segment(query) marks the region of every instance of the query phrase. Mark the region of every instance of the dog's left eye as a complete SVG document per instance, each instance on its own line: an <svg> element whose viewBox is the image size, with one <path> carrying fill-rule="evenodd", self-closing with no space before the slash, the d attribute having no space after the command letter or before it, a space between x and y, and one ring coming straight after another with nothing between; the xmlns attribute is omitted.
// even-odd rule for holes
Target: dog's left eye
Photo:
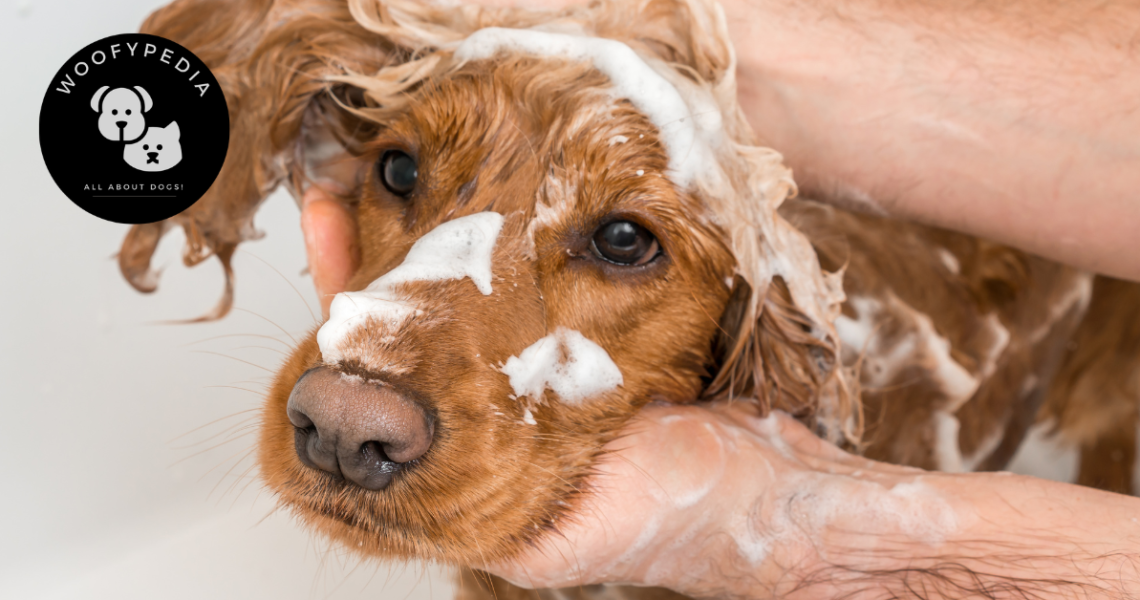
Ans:
<svg viewBox="0 0 1140 600"><path fill-rule="evenodd" d="M414 159L406 153L393 150L385 153L381 159L379 169L382 182L389 191L399 196L405 196L413 191L418 177L418 168Z"/></svg>
<svg viewBox="0 0 1140 600"><path fill-rule="evenodd" d="M592 242L592 248L597 256L609 262L621 265L637 266L649 263L660 254L660 246L654 235L643 227L631 221L618 220L605 224L595 232Z"/></svg>

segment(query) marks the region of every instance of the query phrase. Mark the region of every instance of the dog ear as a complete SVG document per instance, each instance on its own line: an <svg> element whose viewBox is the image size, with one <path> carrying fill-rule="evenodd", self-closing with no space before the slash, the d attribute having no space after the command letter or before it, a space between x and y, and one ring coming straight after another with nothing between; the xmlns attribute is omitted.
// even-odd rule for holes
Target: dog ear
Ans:
<svg viewBox="0 0 1140 600"><path fill-rule="evenodd" d="M283 182L297 198L304 184L303 120L313 105L338 106L332 94L343 85L332 80L347 73L374 73L397 58L389 41L357 25L343 0L307 0L285 3L268 0L178 0L152 14L141 27L142 32L161 36L183 45L204 61L218 80L229 108L230 134L227 155L219 175L206 194L187 210L163 222L133 226L124 240L119 257L120 270L131 285L143 293L156 290L157 274L151 268L151 259L162 236L174 226L182 227L187 237L182 262L191 267L214 255L220 260L225 274L225 292L215 308L197 320L212 320L224 316L232 306L233 276L230 261L240 242L258 237L252 218L266 196Z"/></svg>
<svg viewBox="0 0 1140 600"><path fill-rule="evenodd" d="M853 447L859 444L862 433L862 414L858 400L857 380L839 362L838 349L814 324L812 318L797 308L782 277L772 280L757 311L753 306L753 299L757 293L745 279L738 275L733 282L733 292L720 321L720 331L714 343L715 376L706 389L705 396L710 399L754 398L764 415L773 409L782 410L811 425L821 437Z"/></svg>
<svg viewBox="0 0 1140 600"><path fill-rule="evenodd" d="M842 273L824 273L809 240L779 214L779 207L796 193L795 184L779 153L757 145L757 139L738 104L735 77L735 60L722 10L713 0L649 0L643 3L601 3L596 33L624 41L672 66L671 82L693 96L702 95L718 108L726 142L715 149L718 166L725 172L722 181L701 186L700 192L712 221L720 225L737 262L731 297L721 320L721 333L714 345L714 375L705 395L711 398L754 397L763 414L772 409L783 410L814 426L818 434L832 441L858 445L861 436L862 419L857 380L840 362L838 337L833 324L843 300Z"/></svg>
<svg viewBox="0 0 1140 600"><path fill-rule="evenodd" d="M134 90L138 93L143 102L143 112L149 112L153 105L153 102L150 96L145 89L140 86L134 86Z"/></svg>
<svg viewBox="0 0 1140 600"><path fill-rule="evenodd" d="M103 97L109 89L109 86L101 86L95 93L91 100L91 105L92 109L96 112L100 112L100 104Z"/></svg>
<svg viewBox="0 0 1140 600"><path fill-rule="evenodd" d="M176 121L172 121L165 129L166 131L174 136L174 140L180 140L180 129Z"/></svg>

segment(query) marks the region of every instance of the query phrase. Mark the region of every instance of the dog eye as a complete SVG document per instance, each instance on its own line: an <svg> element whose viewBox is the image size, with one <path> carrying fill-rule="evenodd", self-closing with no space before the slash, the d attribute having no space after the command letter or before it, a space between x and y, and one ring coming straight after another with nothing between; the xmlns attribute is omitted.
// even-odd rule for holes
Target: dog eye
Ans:
<svg viewBox="0 0 1140 600"><path fill-rule="evenodd" d="M144 143L143 149L145 150L149 150L149 145L145 144Z"/></svg>
<svg viewBox="0 0 1140 600"><path fill-rule="evenodd" d="M602 226L594 233L592 247L596 255L604 260L621 265L643 265L649 263L661 253L658 241L647 229L633 222L624 220L611 222Z"/></svg>
<svg viewBox="0 0 1140 600"><path fill-rule="evenodd" d="M162 145L160 144L156 146L157 151L158 150L162 150Z"/></svg>
<svg viewBox="0 0 1140 600"><path fill-rule="evenodd" d="M112 115L117 115L118 113L117 109L113 109L112 111Z"/></svg>
<svg viewBox="0 0 1140 600"><path fill-rule="evenodd" d="M394 194L401 196L405 196L412 192L415 186L418 174L418 170L415 160L406 153L392 150L387 152L382 156L380 166L380 176L385 187Z"/></svg>
<svg viewBox="0 0 1140 600"><path fill-rule="evenodd" d="M125 112L126 115L130 115L131 114L131 110L130 109L126 109Z"/></svg>

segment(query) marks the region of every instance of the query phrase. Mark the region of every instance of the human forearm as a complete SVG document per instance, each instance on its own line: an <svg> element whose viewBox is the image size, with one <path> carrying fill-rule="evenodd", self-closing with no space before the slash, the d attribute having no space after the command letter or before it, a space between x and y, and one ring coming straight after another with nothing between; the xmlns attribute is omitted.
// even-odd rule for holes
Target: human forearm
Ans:
<svg viewBox="0 0 1140 600"><path fill-rule="evenodd" d="M1008 474L943 474L875 462L842 452L784 414L757 420L745 404L729 404L708 407L648 407L599 464L583 501L535 551L485 569L525 587L572 587L596 583L625 583L665 587L694 598L829 600L836 598L1140 598L1140 506L1140 499Z"/></svg>
<svg viewBox="0 0 1140 600"><path fill-rule="evenodd" d="M921 476L922 484L953 507L956 523L934 544L892 527L876 532L874 525L860 520L832 525L823 546L827 553L794 576L801 598L859 597L864 598L920 597L925 599L975 597L1004 598L1123 598L1140 596L1140 525L1136 524L1136 499L1094 490L1006 474L984 475L955 475L935 474Z"/></svg>
<svg viewBox="0 0 1140 600"><path fill-rule="evenodd" d="M1134 38L1140 27L1140 1L1009 2L985 3L948 1L939 3L812 0L805 2L725 0L724 5L738 54L741 101L764 143L783 152L805 194L824 197L987 237L1065 262L1125 277L1140 278L1140 252L1135 251L1140 225L1140 54Z"/></svg>
<svg viewBox="0 0 1140 600"><path fill-rule="evenodd" d="M753 599L777 597L804 600L843 598L1119 598L1140 596L1140 529L1137 499L1074 486L1007 474L953 474L926 473L834 454L813 457L802 441L792 443L791 453L802 467L783 474L763 492L748 500L730 490L720 500L728 507L721 527L705 528L685 552L655 556L650 581L698 597ZM715 565L712 578L698 574L702 571L680 565ZM733 515L735 505L752 517L742 525ZM749 547L742 539L762 542Z"/></svg>

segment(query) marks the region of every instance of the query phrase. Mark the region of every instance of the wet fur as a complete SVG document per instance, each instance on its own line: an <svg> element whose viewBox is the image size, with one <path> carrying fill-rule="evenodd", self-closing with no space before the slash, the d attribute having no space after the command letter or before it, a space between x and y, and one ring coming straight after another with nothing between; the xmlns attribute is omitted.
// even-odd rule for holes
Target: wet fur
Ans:
<svg viewBox="0 0 1140 600"><path fill-rule="evenodd" d="M225 295L205 319L223 316L232 302L230 259L238 243L256 236L252 219L265 195L282 183L296 193L316 177L333 181L357 217L363 261L348 289L360 289L398 264L413 242L443 220L492 209L508 218L496 252L494 301L484 301L463 281L416 284L417 293L436 299L424 318L400 331L397 344L360 333L350 342L377 363L349 362L340 368L369 375L394 360L402 366L384 378L424 404L438 423L436 442L427 454L382 492L368 492L302 466L295 455L284 405L299 375L321 361L313 334L305 337L279 372L265 406L259 453L262 477L301 521L366 557L430 559L465 566L508 557L572 516L601 448L646 401L682 403L729 397L754 398L762 412L776 407L796 415L822 435L878 459L928 468L1000 469L1040 413L1083 451L1082 481L1122 488L1122 468L1104 469L1101 455L1122 452L1131 465L1140 390L1140 306L1136 284L1106 280L970 237L798 200L780 203L795 190L776 153L756 146L735 102L731 52L717 33L716 12L703 2L652 1L633 19L634 4L605 3L553 13L436 7L399 1L251 0L239 3L183 0L152 14L142 29L188 46L214 70L230 102L231 147L219 180L196 206L166 222L132 227L119 258L123 273L139 291L154 291L157 281L148 264L161 235L176 225L187 231L186 264L217 255L228 274ZM655 127L627 102L598 113L606 78L581 64L520 58L455 66L439 48L488 25L527 26L585 27L672 64L679 78L710 89L724 112L734 162L726 160L734 193L680 192L661 175L667 161ZM579 408L548 402L535 406L536 432L527 427L498 366L557 325L576 328L608 350L626 378L619 391ZM640 221L660 238L666 257L634 273L590 261L585 240L604 219L616 213ZM424 190L408 205L378 186L372 166L385 148L409 148L420 159ZM783 235L811 241L804 280L770 276L761 242ZM460 595L465 598L549 596L464 572ZM860 319L859 306L880 306L863 348L844 347L834 324ZM803 303L804 281L824 295L840 273L848 302ZM319 163L312 159L317 140L335 140L345 152ZM630 589L624 597L668 598L670 591ZM575 590L589 598L615 590Z"/></svg>

